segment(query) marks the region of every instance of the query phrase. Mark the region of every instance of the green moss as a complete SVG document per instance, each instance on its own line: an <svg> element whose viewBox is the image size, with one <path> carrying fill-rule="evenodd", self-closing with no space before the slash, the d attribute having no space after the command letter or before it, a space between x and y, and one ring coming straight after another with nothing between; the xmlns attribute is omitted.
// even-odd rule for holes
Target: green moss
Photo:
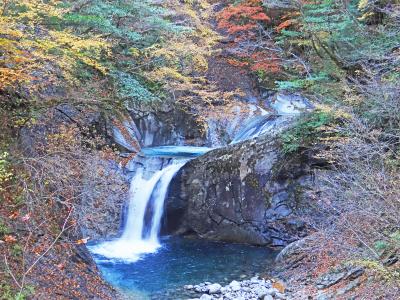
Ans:
<svg viewBox="0 0 400 300"><path fill-rule="evenodd" d="M17 257L21 256L23 254L23 250L22 246L18 244L15 244L11 247L10 251L12 256Z"/></svg>
<svg viewBox="0 0 400 300"><path fill-rule="evenodd" d="M0 220L0 238L1 238L5 235L10 233L10 230L1 218Z"/></svg>
<svg viewBox="0 0 400 300"><path fill-rule="evenodd" d="M250 186L255 189L259 189L260 188L260 184L258 179L256 175L253 173L249 173L244 179L246 185Z"/></svg>

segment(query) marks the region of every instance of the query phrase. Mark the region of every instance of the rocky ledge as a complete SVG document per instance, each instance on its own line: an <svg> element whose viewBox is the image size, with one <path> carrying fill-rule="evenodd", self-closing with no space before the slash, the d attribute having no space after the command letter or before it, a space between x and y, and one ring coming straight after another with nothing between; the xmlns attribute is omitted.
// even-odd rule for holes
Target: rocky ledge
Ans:
<svg viewBox="0 0 400 300"><path fill-rule="evenodd" d="M239 281L234 280L229 285L223 286L217 283L204 282L198 285L185 285L185 289L201 295L199 298L194 298L190 300L214 300L212 299L221 300L257 300L261 299L264 300L287 299L286 295L276 288L271 280L262 279L256 276L249 280Z"/></svg>
<svg viewBox="0 0 400 300"><path fill-rule="evenodd" d="M172 182L170 195L166 201L166 214L167 220L179 220L178 233L187 234L194 234L203 238L225 241L277 247L284 246L305 236L309 233L309 227L304 221L306 216L311 214L310 199L313 162L311 158L305 155L301 157L293 156L289 157L283 153L279 138L267 136L224 148L214 150L191 161L185 165Z"/></svg>

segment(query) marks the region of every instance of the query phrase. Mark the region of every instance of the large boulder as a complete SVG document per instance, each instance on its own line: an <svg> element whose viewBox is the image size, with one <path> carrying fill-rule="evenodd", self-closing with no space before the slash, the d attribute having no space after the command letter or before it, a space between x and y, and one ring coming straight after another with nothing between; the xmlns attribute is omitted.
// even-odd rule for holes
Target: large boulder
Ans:
<svg viewBox="0 0 400 300"><path fill-rule="evenodd" d="M268 136L212 151L187 163L172 182L171 189L179 192L179 196L169 197L166 203L166 218L177 222L175 213L179 210L181 218L178 232L196 234L201 237L224 241L248 243L258 245L283 246L306 235L308 231L308 227L302 216L308 212L307 199L307 191L311 183L310 171L312 163L309 157L303 156L289 157L280 150L279 138Z"/></svg>

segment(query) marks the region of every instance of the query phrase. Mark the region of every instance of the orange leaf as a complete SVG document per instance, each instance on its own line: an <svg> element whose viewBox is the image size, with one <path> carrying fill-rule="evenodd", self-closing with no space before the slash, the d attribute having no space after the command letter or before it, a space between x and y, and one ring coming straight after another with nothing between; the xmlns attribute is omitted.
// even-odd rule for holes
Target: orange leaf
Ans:
<svg viewBox="0 0 400 300"><path fill-rule="evenodd" d="M283 284L284 283L282 283L278 281L272 283L272 287L276 289L281 293L284 293L285 292L285 288Z"/></svg>
<svg viewBox="0 0 400 300"><path fill-rule="evenodd" d="M15 243L17 240L14 236L10 235L5 235L4 240L6 243Z"/></svg>
<svg viewBox="0 0 400 300"><path fill-rule="evenodd" d="M19 215L19 211L15 211L13 212L9 215L10 220L11 219L16 219Z"/></svg>
<svg viewBox="0 0 400 300"><path fill-rule="evenodd" d="M77 240L76 243L77 245L86 244L90 238L88 237L89 238L85 238Z"/></svg>

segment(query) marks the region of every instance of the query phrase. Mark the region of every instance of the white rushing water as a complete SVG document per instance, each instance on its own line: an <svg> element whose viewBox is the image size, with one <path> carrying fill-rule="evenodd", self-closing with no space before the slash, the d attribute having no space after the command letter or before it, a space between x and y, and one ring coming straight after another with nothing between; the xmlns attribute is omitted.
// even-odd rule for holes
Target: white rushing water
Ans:
<svg viewBox="0 0 400 300"><path fill-rule="evenodd" d="M236 134L231 143L234 144L250 139L259 137L267 133L272 133L277 132L289 121L298 116L302 113L312 108L312 106L307 99L299 95L293 94L290 95L278 94L274 100L269 105L273 112L260 115L253 118L245 124L245 126Z"/></svg>
<svg viewBox="0 0 400 300"><path fill-rule="evenodd" d="M144 179L144 169L140 167L137 171L131 182L129 194L129 204L127 217L121 237L115 240L101 243L89 247L92 253L101 255L107 258L121 260L129 262L137 261L143 254L155 252L160 246L158 238L164 205L164 201L167 195L169 185L173 177L186 162L188 160L178 160L171 163L171 164L156 172L148 179ZM151 210L152 216L149 228L145 228L145 214L150 205L152 205ZM148 234L144 236L144 230L147 230Z"/></svg>

